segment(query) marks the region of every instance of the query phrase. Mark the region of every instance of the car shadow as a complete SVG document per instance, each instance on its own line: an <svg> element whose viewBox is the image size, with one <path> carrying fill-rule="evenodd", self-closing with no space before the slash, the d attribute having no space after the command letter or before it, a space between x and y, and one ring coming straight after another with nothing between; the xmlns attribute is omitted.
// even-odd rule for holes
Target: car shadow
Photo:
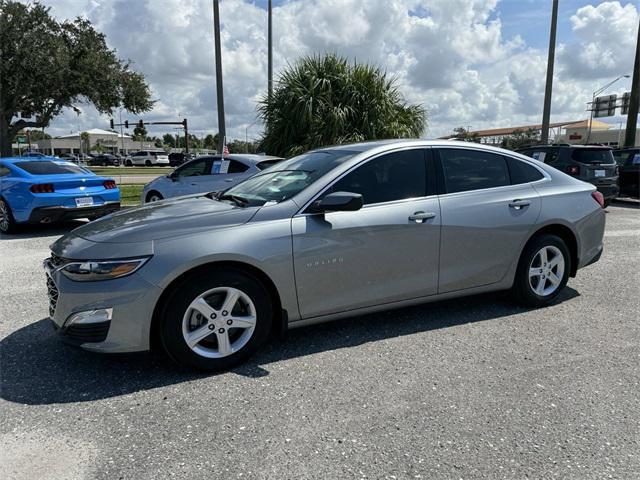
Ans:
<svg viewBox="0 0 640 480"><path fill-rule="evenodd" d="M150 353L110 355L96 354L65 344L57 338L48 319L43 319L13 332L0 342L0 362L2 369L0 376L0 398L12 402L33 405L90 401L113 397L212 376L216 374L198 372L176 366L160 355ZM359 316L331 323L290 330L285 341L272 340L246 363L232 370L236 374L251 378L263 377L269 374L268 366L273 363L326 351L344 349L371 342L470 323L486 321L525 312L530 309L514 305L505 293L493 293ZM580 295L576 290L566 287L556 302L565 302Z"/></svg>
<svg viewBox="0 0 640 480"><path fill-rule="evenodd" d="M38 238L52 236L61 236L87 223L89 220L75 220L60 223L42 224L33 225L29 224L25 225L20 225L18 230L14 233L10 234L0 234L0 240Z"/></svg>
<svg viewBox="0 0 640 480"><path fill-rule="evenodd" d="M623 208L632 209L640 209L640 201L633 199L624 200L620 199L614 199L610 205L611 206L619 207Z"/></svg>

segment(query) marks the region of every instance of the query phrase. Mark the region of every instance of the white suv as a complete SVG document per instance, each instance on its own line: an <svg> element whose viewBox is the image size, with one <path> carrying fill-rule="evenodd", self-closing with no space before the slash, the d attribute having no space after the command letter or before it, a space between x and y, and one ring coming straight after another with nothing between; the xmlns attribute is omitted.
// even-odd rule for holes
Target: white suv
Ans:
<svg viewBox="0 0 640 480"><path fill-rule="evenodd" d="M150 166L154 165L165 166L169 166L169 159L167 154L163 151L158 151L145 150L134 153L125 160L125 166Z"/></svg>

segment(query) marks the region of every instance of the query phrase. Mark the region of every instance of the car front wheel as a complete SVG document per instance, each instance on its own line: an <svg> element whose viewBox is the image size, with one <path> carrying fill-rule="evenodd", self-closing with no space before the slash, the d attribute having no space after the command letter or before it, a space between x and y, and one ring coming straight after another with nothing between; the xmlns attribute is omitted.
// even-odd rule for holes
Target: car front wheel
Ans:
<svg viewBox="0 0 640 480"><path fill-rule="evenodd" d="M226 269L193 275L174 291L162 316L160 328L160 336L163 347L170 357L178 363L205 370L226 370L242 362L252 354L267 338L271 328L272 316L272 303L268 292L257 279L240 271Z"/></svg>
<svg viewBox="0 0 640 480"><path fill-rule="evenodd" d="M163 200L163 196L159 193L155 191L151 191L147 196L146 199L146 203L148 203L155 202Z"/></svg>
<svg viewBox="0 0 640 480"><path fill-rule="evenodd" d="M0 232L6 234L11 233L16 230L16 225L11 210L9 206L4 199L0 199Z"/></svg>
<svg viewBox="0 0 640 480"><path fill-rule="evenodd" d="M528 306L539 307L549 305L555 300L567 283L571 266L571 259L568 247L560 237L553 235L541 235L528 243L524 250L520 259L513 288L514 295L520 302Z"/></svg>

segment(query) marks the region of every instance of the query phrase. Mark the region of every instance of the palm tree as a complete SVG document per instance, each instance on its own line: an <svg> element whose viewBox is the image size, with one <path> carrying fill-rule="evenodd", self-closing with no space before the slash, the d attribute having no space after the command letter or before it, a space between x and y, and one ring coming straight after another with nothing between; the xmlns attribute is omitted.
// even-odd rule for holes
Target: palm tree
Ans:
<svg viewBox="0 0 640 480"><path fill-rule="evenodd" d="M390 78L377 67L355 63L351 64L344 58L331 53L324 56L304 57L281 73L271 96L267 95L261 99L258 109L266 127L261 147L270 154L282 156L292 156L311 149L328 145L379 139L420 137L426 125L425 109L419 105L408 105L398 90L395 78Z"/></svg>

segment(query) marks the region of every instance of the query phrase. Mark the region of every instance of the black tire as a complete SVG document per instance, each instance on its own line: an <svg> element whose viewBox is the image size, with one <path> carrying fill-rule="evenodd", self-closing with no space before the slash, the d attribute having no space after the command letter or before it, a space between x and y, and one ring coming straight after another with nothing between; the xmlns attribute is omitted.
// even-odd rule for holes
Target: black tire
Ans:
<svg viewBox="0 0 640 480"><path fill-rule="evenodd" d="M7 234L14 233L17 229L17 225L14 218L9 205L4 199L0 198L0 233Z"/></svg>
<svg viewBox="0 0 640 480"><path fill-rule="evenodd" d="M146 160L145 162L145 166L150 167L152 166L152 164L150 160Z"/></svg>
<svg viewBox="0 0 640 480"><path fill-rule="evenodd" d="M188 277L172 292L160 317L159 331L161 343L168 356L177 363L199 369L211 371L227 370L243 362L257 350L267 339L271 330L272 318L272 302L268 292L261 282L252 276L238 270L226 268L212 271L202 272ZM222 358L208 358L197 353L187 345L182 332L182 326L183 318L193 300L209 290L218 287L231 287L240 290L246 294L254 304L256 312L256 324L252 335L246 344L236 352Z"/></svg>
<svg viewBox="0 0 640 480"><path fill-rule="evenodd" d="M127 160L125 164L127 165L125 166L132 167L133 165L133 164L131 160Z"/></svg>
<svg viewBox="0 0 640 480"><path fill-rule="evenodd" d="M612 200L613 199L605 199L603 203L603 208L606 208L611 204Z"/></svg>
<svg viewBox="0 0 640 480"><path fill-rule="evenodd" d="M145 201L145 203L150 203L155 201L159 201L164 199L162 195L159 192L155 191L150 191L147 195ZM152 199L154 196L158 198L156 200L152 200Z"/></svg>
<svg viewBox="0 0 640 480"><path fill-rule="evenodd" d="M566 285L572 268L570 251L566 244L560 237L554 235L546 234L535 237L528 242L521 255L517 269L512 290L514 296L518 302L531 307L543 307L552 304ZM530 281L529 274L529 270L536 255L543 247L556 247L563 256L564 264L563 274L559 284L553 292L546 295L540 295L535 292Z"/></svg>

